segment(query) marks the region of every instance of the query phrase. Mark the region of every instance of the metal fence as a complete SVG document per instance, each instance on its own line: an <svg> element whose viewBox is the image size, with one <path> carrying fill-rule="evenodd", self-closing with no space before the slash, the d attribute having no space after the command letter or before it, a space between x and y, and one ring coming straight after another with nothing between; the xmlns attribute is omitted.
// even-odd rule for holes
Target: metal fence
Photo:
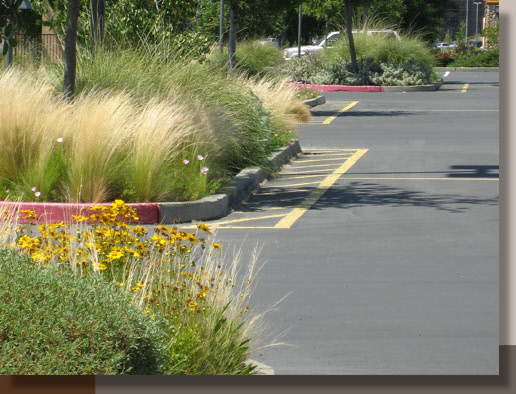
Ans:
<svg viewBox="0 0 516 394"><path fill-rule="evenodd" d="M53 62L62 60L63 50L63 44L56 34L39 34L35 35L21 34L16 34L15 36L17 44L13 49L13 61L19 63L34 62L36 65L43 61L48 61Z"/></svg>

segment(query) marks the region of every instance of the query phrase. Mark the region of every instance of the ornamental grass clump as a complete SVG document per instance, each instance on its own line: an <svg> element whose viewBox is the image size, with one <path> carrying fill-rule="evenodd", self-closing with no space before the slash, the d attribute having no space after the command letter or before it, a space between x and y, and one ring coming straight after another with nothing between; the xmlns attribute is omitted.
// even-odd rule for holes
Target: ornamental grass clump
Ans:
<svg viewBox="0 0 516 394"><path fill-rule="evenodd" d="M0 76L0 88L4 93L0 99L0 198L18 199L26 201L42 201L103 202L122 197L130 201L185 200L199 198L213 191L228 174L217 161L221 145L205 116L197 116L197 107L170 99L166 101L156 98L144 104L128 93L103 90L95 90L79 95L73 103L68 105L55 98L47 84L34 79L28 74L13 70ZM180 160L201 154L206 158L200 167L185 167Z"/></svg>
<svg viewBox="0 0 516 394"><path fill-rule="evenodd" d="M257 346L256 335L260 317L248 315L248 298L254 284L256 255L249 261L247 272L240 272L238 255L229 260L221 250L222 246L212 239L209 227L203 224L198 225L195 232L187 232L176 227L160 225L151 230L141 226L133 226L128 223L138 219L136 212L122 201L118 200L108 206L94 206L80 215L73 216L76 223L72 225L62 223L48 224L42 223L33 211L18 211L21 219L32 222L38 228L38 234L33 234L13 224L7 231L9 237L4 237L5 247L29 257L35 269L50 269L56 272L69 271L82 278L96 277L110 283L130 296L130 303L139 308L140 313L162 323L167 337L167 358L165 374L247 374L253 372L254 367L246 363L251 349Z"/></svg>
<svg viewBox="0 0 516 394"><path fill-rule="evenodd" d="M0 75L0 146L0 197L5 197L8 189L11 195L24 199L34 199L32 188L36 188L42 199L50 199L56 197L55 191L62 179L62 166L56 165L62 159L57 149L59 144L58 138L63 137L67 130L67 116L68 108L55 99L52 93L53 89L42 81L35 82L23 77L17 72L11 70Z"/></svg>

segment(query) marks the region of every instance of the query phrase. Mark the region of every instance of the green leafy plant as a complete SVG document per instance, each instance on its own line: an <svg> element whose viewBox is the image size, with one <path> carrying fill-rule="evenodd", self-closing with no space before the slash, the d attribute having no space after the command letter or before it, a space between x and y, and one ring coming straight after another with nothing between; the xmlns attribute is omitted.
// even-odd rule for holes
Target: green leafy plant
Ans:
<svg viewBox="0 0 516 394"><path fill-rule="evenodd" d="M165 333L158 320L145 315L134 305L130 305L130 297L113 283L109 283L100 277L79 278L70 270L35 267L33 260L2 249L0 258L0 373L16 375L67 375L162 374L165 370L167 359Z"/></svg>

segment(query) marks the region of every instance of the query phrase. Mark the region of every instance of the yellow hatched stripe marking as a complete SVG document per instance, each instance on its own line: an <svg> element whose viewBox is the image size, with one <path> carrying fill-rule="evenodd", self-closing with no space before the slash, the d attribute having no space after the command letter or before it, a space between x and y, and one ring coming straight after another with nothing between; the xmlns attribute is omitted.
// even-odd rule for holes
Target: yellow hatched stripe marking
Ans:
<svg viewBox="0 0 516 394"><path fill-rule="evenodd" d="M318 157L339 156L339 155L342 156L344 152L327 152L322 153L315 153L317 154L311 153L307 153L302 156ZM352 152L350 152L349 155L352 155Z"/></svg>
<svg viewBox="0 0 516 394"><path fill-rule="evenodd" d="M306 160L302 159L299 159L295 162L302 163L315 162L334 161L345 159L349 159L351 157L345 156L343 157L336 158L330 159L310 159Z"/></svg>
<svg viewBox="0 0 516 394"><path fill-rule="evenodd" d="M348 105L340 110L334 115L327 118L327 119L322 122L322 124L327 125L331 123L334 120L341 114L345 112L359 103L358 101L353 101Z"/></svg>
<svg viewBox="0 0 516 394"><path fill-rule="evenodd" d="M305 169L310 168L327 167L334 167L339 163L334 163L332 164L324 164L318 165L300 166L292 166L288 169L296 170L294 169Z"/></svg>
<svg viewBox="0 0 516 394"><path fill-rule="evenodd" d="M221 225L251 221L261 220L265 219L274 218L284 217L286 215L284 214L276 214L274 215L270 215L257 217L249 218L236 219L232 220L211 223L210 226L217 227Z"/></svg>
<svg viewBox="0 0 516 394"><path fill-rule="evenodd" d="M318 169L320 170L303 171L297 172L293 172L282 174L287 176L294 175L307 174L323 172L328 172L331 170L329 169Z"/></svg>
<svg viewBox="0 0 516 394"><path fill-rule="evenodd" d="M263 209L260 209L254 212L265 212L277 210L287 210L295 208L297 206L288 205L290 206L275 207L271 207ZM233 211L236 213L249 213L249 211Z"/></svg>
<svg viewBox="0 0 516 394"><path fill-rule="evenodd" d="M355 177L344 177L343 180L417 180L440 181L499 181L499 178L486 178L464 177L437 178L423 177L420 178L412 177Z"/></svg>
<svg viewBox="0 0 516 394"><path fill-rule="evenodd" d="M275 228L288 229L307 211L311 208L328 189L338 180L340 176L348 171L361 157L365 155L368 149L358 149L352 157L347 160L336 170L332 174L328 175L306 199L300 203L300 207L295 208L275 225Z"/></svg>
<svg viewBox="0 0 516 394"><path fill-rule="evenodd" d="M284 190L286 191L279 190L276 192L258 193L253 196L259 197L260 196L277 195L291 193L299 193L311 191L314 189L297 189L295 190Z"/></svg>
<svg viewBox="0 0 516 394"><path fill-rule="evenodd" d="M267 190L265 189L267 189L283 187L286 188L303 186L312 185L317 185L321 182L307 182L305 183L289 184L278 186L265 187L261 189Z"/></svg>
<svg viewBox="0 0 516 394"><path fill-rule="evenodd" d="M463 86L462 91L462 93L466 93L469 87L469 83L467 83Z"/></svg>
<svg viewBox="0 0 516 394"><path fill-rule="evenodd" d="M293 176L285 177L279 177L275 179L279 181L288 180L304 179L320 177L324 177L326 174L322 173L324 174L306 175Z"/></svg>

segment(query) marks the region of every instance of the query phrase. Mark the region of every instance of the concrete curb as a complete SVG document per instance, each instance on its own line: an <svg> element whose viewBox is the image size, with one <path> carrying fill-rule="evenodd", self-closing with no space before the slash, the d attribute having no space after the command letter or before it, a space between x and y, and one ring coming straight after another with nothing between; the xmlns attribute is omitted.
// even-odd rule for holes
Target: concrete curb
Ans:
<svg viewBox="0 0 516 394"><path fill-rule="evenodd" d="M232 182L221 189L218 194L208 196L199 200L187 202L171 202L157 203L160 211L160 222L164 224L171 224L176 220L180 222L187 222L195 220L205 220L216 219L227 215L233 207L237 205L242 201L248 198L253 191L257 190L262 182L267 179L267 174L259 168L246 168L236 175ZM294 140L289 146L277 150L268 158L273 168L278 169L289 161L296 155L302 152L298 140Z"/></svg>
<svg viewBox="0 0 516 394"><path fill-rule="evenodd" d="M304 104L312 108L319 105L323 104L326 102L326 98L323 96L321 95L313 99L303 101Z"/></svg>
<svg viewBox="0 0 516 394"><path fill-rule="evenodd" d="M360 86L338 85L321 85L311 84L293 83L289 83L288 86L295 86L301 88L307 88L317 90L324 92L397 92L407 92L430 91L434 91L438 89L439 85L434 83L426 85L404 86Z"/></svg>
<svg viewBox="0 0 516 394"><path fill-rule="evenodd" d="M434 71L441 72L451 71L460 72L499 72L499 67L434 67Z"/></svg>
<svg viewBox="0 0 516 394"><path fill-rule="evenodd" d="M267 365L254 360L249 359L246 364L252 364L257 366L256 371L257 375L275 375L275 372L273 368Z"/></svg>
<svg viewBox="0 0 516 394"><path fill-rule="evenodd" d="M42 223L60 223L58 222L70 223L74 222L72 215L88 215L92 214L91 207L96 206L111 206L111 203L67 203L45 202L24 202L20 203L0 201L0 209L6 209L11 211L18 210L29 210L33 211L38 215L39 219ZM153 224L159 222L160 215L159 211L159 207L157 203L129 203L126 205L136 210L139 219L136 223L145 224ZM23 224L35 222L33 219L23 219L24 214L20 212L20 217L19 222Z"/></svg>
<svg viewBox="0 0 516 394"><path fill-rule="evenodd" d="M426 85L404 86L384 86L384 92L409 92L430 91L434 91L438 89L439 85L435 83Z"/></svg>

